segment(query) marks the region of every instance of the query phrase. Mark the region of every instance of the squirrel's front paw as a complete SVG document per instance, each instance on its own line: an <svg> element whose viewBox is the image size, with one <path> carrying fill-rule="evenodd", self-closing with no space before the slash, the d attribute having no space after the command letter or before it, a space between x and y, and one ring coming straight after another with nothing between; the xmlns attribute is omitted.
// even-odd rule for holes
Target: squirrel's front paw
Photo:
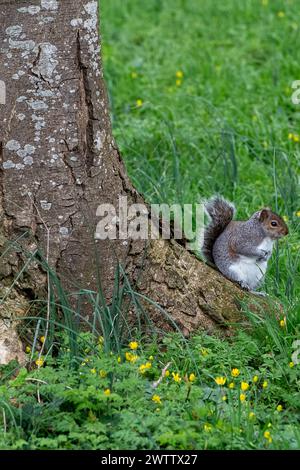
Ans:
<svg viewBox="0 0 300 470"><path fill-rule="evenodd" d="M257 261L268 261L269 257L270 259L271 253L270 251L262 250L261 251L257 259Z"/></svg>

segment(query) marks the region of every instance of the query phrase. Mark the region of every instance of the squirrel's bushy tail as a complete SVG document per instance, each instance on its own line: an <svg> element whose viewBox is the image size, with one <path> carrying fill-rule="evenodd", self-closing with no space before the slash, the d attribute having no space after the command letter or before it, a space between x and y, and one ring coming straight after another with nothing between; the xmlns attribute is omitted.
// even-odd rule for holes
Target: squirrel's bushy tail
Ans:
<svg viewBox="0 0 300 470"><path fill-rule="evenodd" d="M233 218L235 213L235 209L234 205L219 196L216 196L205 202L205 209L211 220L209 224L205 229L204 234L204 241L202 247L202 253L207 261L214 264L214 260L212 254L213 246L216 240Z"/></svg>

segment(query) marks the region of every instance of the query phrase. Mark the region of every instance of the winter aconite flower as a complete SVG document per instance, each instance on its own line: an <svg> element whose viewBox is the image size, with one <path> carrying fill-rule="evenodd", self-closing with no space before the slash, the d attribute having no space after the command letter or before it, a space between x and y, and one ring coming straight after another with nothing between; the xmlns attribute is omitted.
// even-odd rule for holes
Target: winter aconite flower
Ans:
<svg viewBox="0 0 300 470"><path fill-rule="evenodd" d="M297 143L300 141L300 138L298 134L289 133L288 135L288 139L293 141Z"/></svg>
<svg viewBox="0 0 300 470"><path fill-rule="evenodd" d="M131 341L129 344L129 348L132 350L136 350L138 347L138 342L136 341Z"/></svg>
<svg viewBox="0 0 300 470"><path fill-rule="evenodd" d="M100 370L99 374L101 378L105 378L107 375L106 371L102 370Z"/></svg>
<svg viewBox="0 0 300 470"><path fill-rule="evenodd" d="M264 437L270 444L272 441L272 439L270 431L265 431L264 433Z"/></svg>
<svg viewBox="0 0 300 470"><path fill-rule="evenodd" d="M241 385L241 390L243 391L247 391L249 388L249 384L247 382L243 382L242 380Z"/></svg>
<svg viewBox="0 0 300 470"><path fill-rule="evenodd" d="M180 373L176 373L172 372L172 374L174 381L178 383L181 382L181 378L179 374Z"/></svg>
<svg viewBox="0 0 300 470"><path fill-rule="evenodd" d="M152 365L151 362L147 362L146 364L141 364L139 368L140 373L144 374L147 370L151 368Z"/></svg>
<svg viewBox="0 0 300 470"><path fill-rule="evenodd" d="M109 388L104 390L104 394L107 396L111 395L111 392Z"/></svg>
<svg viewBox="0 0 300 470"><path fill-rule="evenodd" d="M43 343L45 342L45 336L41 336L40 338L40 342Z"/></svg>
<svg viewBox="0 0 300 470"><path fill-rule="evenodd" d="M217 384L218 385L222 386L225 385L226 381L226 378L224 377L219 377L221 376L217 377L216 376L215 381Z"/></svg>
<svg viewBox="0 0 300 470"><path fill-rule="evenodd" d="M260 378L256 375L255 375L252 380L253 380L254 383L257 383L259 379Z"/></svg>
<svg viewBox="0 0 300 470"><path fill-rule="evenodd" d="M262 386L264 389L268 387L268 382L265 380L262 385Z"/></svg>
<svg viewBox="0 0 300 470"><path fill-rule="evenodd" d="M196 377L194 373L191 373L189 376L189 380L190 382L194 382L196 379Z"/></svg>
<svg viewBox="0 0 300 470"><path fill-rule="evenodd" d="M280 327L283 328L286 326L286 319L284 318L285 319L281 319L279 323Z"/></svg>
<svg viewBox="0 0 300 470"><path fill-rule="evenodd" d="M165 377L169 377L170 373L170 372L168 369L165 373Z"/></svg>
<svg viewBox="0 0 300 470"><path fill-rule="evenodd" d="M183 77L183 72L180 70L179 69L176 73L176 78L178 79L182 79Z"/></svg>
<svg viewBox="0 0 300 470"><path fill-rule="evenodd" d="M25 351L27 354L31 352L31 348L28 346L26 346Z"/></svg>
<svg viewBox="0 0 300 470"><path fill-rule="evenodd" d="M300 217L300 210L296 212L296 216L299 217Z"/></svg>
<svg viewBox="0 0 300 470"><path fill-rule="evenodd" d="M294 367L294 362L292 361L290 362L289 363L289 367L292 368Z"/></svg>
<svg viewBox="0 0 300 470"><path fill-rule="evenodd" d="M242 393L241 395L240 393L240 401L243 402L246 400L246 395Z"/></svg>
<svg viewBox="0 0 300 470"><path fill-rule="evenodd" d="M152 396L152 400L154 403L161 404L161 399L159 395L156 394Z"/></svg>
<svg viewBox="0 0 300 470"><path fill-rule="evenodd" d="M42 367L44 363L44 359L40 358L35 361L35 362L38 367Z"/></svg>
<svg viewBox="0 0 300 470"><path fill-rule="evenodd" d="M212 429L212 425L208 423L205 423L204 426L204 431L206 432L210 432Z"/></svg>
<svg viewBox="0 0 300 470"><path fill-rule="evenodd" d="M89 371L94 375L96 374L96 369L94 368Z"/></svg>
<svg viewBox="0 0 300 470"><path fill-rule="evenodd" d="M136 102L136 106L138 107L142 107L143 103L142 99L137 99Z"/></svg>
<svg viewBox="0 0 300 470"><path fill-rule="evenodd" d="M228 387L231 389L233 389L235 386L234 382L230 382L232 383L229 383Z"/></svg>
<svg viewBox="0 0 300 470"><path fill-rule="evenodd" d="M125 355L126 360L129 362L130 362L134 363L138 358L138 356L130 352L126 352Z"/></svg>
<svg viewBox="0 0 300 470"><path fill-rule="evenodd" d="M248 416L250 420L253 419L254 419L255 415L255 413L254 412L250 412Z"/></svg>
<svg viewBox="0 0 300 470"><path fill-rule="evenodd" d="M227 400L227 396L225 395L223 395L222 398L223 401L226 401Z"/></svg>
<svg viewBox="0 0 300 470"><path fill-rule="evenodd" d="M276 409L279 413L280 412L283 410L283 406L279 404Z"/></svg>
<svg viewBox="0 0 300 470"><path fill-rule="evenodd" d="M231 372L231 375L234 377L238 377L240 373L239 369L237 368L233 368Z"/></svg>

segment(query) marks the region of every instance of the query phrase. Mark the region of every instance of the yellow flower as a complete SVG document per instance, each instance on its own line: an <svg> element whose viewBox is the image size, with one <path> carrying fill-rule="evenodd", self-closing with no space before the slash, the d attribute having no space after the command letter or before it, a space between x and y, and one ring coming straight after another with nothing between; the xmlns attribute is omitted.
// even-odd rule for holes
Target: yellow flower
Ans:
<svg viewBox="0 0 300 470"><path fill-rule="evenodd" d="M161 399L159 395L156 394L152 396L152 400L154 403L161 404Z"/></svg>
<svg viewBox="0 0 300 470"><path fill-rule="evenodd" d="M94 368L89 371L93 374L96 374L96 369Z"/></svg>
<svg viewBox="0 0 300 470"><path fill-rule="evenodd" d="M25 351L26 353L30 353L31 352L31 348L28 346L26 346Z"/></svg>
<svg viewBox="0 0 300 470"><path fill-rule="evenodd" d="M41 336L40 338L40 342L43 343L45 342L45 336Z"/></svg>
<svg viewBox="0 0 300 470"><path fill-rule="evenodd" d="M204 347L201 351L202 356L204 357L208 355L208 350L205 348Z"/></svg>
<svg viewBox="0 0 300 470"><path fill-rule="evenodd" d="M117 361L119 363L121 363L121 358L122 357L118 356Z"/></svg>
<svg viewBox="0 0 300 470"><path fill-rule="evenodd" d="M238 377L240 373L239 369L237 368L233 368L231 372L231 375L234 377Z"/></svg>
<svg viewBox="0 0 300 470"><path fill-rule="evenodd" d="M104 390L104 394L107 396L111 395L111 391L109 388Z"/></svg>
<svg viewBox="0 0 300 470"><path fill-rule="evenodd" d="M129 344L129 348L132 350L136 350L138 347L138 342L134 341L131 341Z"/></svg>
<svg viewBox="0 0 300 470"><path fill-rule="evenodd" d="M268 440L269 443L273 442L272 441L272 439L270 431L265 431L264 434L264 438Z"/></svg>
<svg viewBox="0 0 300 470"><path fill-rule="evenodd" d="M212 425L208 423L205 423L204 426L204 431L206 432L210 432L212 429Z"/></svg>
<svg viewBox="0 0 300 470"><path fill-rule="evenodd" d="M105 378L107 375L106 371L102 370L100 370L99 374L101 378Z"/></svg>
<svg viewBox="0 0 300 470"><path fill-rule="evenodd" d="M191 373L189 376L189 380L190 382L194 382L196 379L196 377L194 373Z"/></svg>
<svg viewBox="0 0 300 470"><path fill-rule="evenodd" d="M182 381L181 380L179 373L176 373L176 375L173 371L172 374L174 381L178 383Z"/></svg>
<svg viewBox="0 0 300 470"><path fill-rule="evenodd" d="M284 215L282 216L284 217L282 217L285 222L288 222L288 216Z"/></svg>
<svg viewBox="0 0 300 470"><path fill-rule="evenodd" d="M234 382L230 382L232 383L229 383L228 387L231 389L233 389L235 386Z"/></svg>
<svg viewBox="0 0 300 470"><path fill-rule="evenodd" d="M255 375L252 380L253 380L254 383L257 383L259 379L257 375Z"/></svg>
<svg viewBox="0 0 300 470"><path fill-rule="evenodd" d="M300 210L296 212L296 216L299 217L300 217Z"/></svg>
<svg viewBox="0 0 300 470"><path fill-rule="evenodd" d="M291 140L293 139L294 134L293 133L289 133L288 135L288 139Z"/></svg>
<svg viewBox="0 0 300 470"><path fill-rule="evenodd" d="M267 388L268 386L268 382L265 380L262 385L263 388Z"/></svg>
<svg viewBox="0 0 300 470"><path fill-rule="evenodd" d="M226 382L226 378L224 377L217 377L216 376L215 381L218 385L223 386Z"/></svg>
<svg viewBox="0 0 300 470"><path fill-rule="evenodd" d="M170 373L170 372L168 369L165 373L165 376L168 377L169 377Z"/></svg>
<svg viewBox="0 0 300 470"><path fill-rule="evenodd" d="M225 394L222 398L223 401L226 401L227 400L227 396Z"/></svg>
<svg viewBox="0 0 300 470"><path fill-rule="evenodd" d="M38 367L39 367L43 366L44 362L44 359L40 358L35 361L35 362Z"/></svg>
<svg viewBox="0 0 300 470"><path fill-rule="evenodd" d="M289 363L289 367L292 368L294 367L294 362L292 361L290 362Z"/></svg>
<svg viewBox="0 0 300 470"><path fill-rule="evenodd" d="M241 385L241 390L243 391L247 391L249 388L249 384L247 382L243 382L242 380Z"/></svg>
<svg viewBox="0 0 300 470"><path fill-rule="evenodd" d="M279 18L283 18L285 15L286 14L282 11L279 11L277 14L277 15Z"/></svg>
<svg viewBox="0 0 300 470"><path fill-rule="evenodd" d="M179 69L176 73L176 78L178 79L182 79L183 77L183 72L180 70Z"/></svg>
<svg viewBox="0 0 300 470"><path fill-rule="evenodd" d="M131 74L131 78L134 79L136 79L138 75L136 71L135 73L134 70Z"/></svg>
<svg viewBox="0 0 300 470"><path fill-rule="evenodd" d="M138 356L130 352L126 352L125 355L126 360L129 362L130 362L134 363L138 358Z"/></svg>
<svg viewBox="0 0 300 470"><path fill-rule="evenodd" d="M137 99L136 102L136 106L138 107L142 107L143 103L142 99Z"/></svg>
<svg viewBox="0 0 300 470"><path fill-rule="evenodd" d="M240 393L240 401L243 402L246 400L246 395L242 393L241 395Z"/></svg>
<svg viewBox="0 0 300 470"><path fill-rule="evenodd" d="M151 355L150 357L149 355L149 360L152 361L153 361L154 357Z"/></svg>
<svg viewBox="0 0 300 470"><path fill-rule="evenodd" d="M298 143L300 140L300 139L299 135L295 134L293 136L293 141Z"/></svg>
<svg viewBox="0 0 300 470"><path fill-rule="evenodd" d="M150 362L145 363L147 364L142 364L139 368L140 373L142 373L142 374L146 372L146 370L150 369L152 365Z"/></svg>
<svg viewBox="0 0 300 470"><path fill-rule="evenodd" d="M276 409L279 413L280 412L283 410L283 406L279 404Z"/></svg>
<svg viewBox="0 0 300 470"><path fill-rule="evenodd" d="M281 319L279 323L281 328L284 328L286 325L286 317L282 318L284 319Z"/></svg>
<svg viewBox="0 0 300 470"><path fill-rule="evenodd" d="M255 413L254 412L250 412L248 416L249 416L249 419L254 419L255 415Z"/></svg>

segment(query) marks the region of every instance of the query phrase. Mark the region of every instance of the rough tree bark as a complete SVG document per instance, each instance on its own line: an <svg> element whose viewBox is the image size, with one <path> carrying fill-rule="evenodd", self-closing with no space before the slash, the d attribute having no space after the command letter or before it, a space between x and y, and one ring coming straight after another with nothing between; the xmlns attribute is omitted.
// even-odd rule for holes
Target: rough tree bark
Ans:
<svg viewBox="0 0 300 470"><path fill-rule="evenodd" d="M46 252L48 232L50 236L49 262L70 291L82 287L92 289L97 287L97 256L100 263L102 285L108 296L113 282L116 258L124 265L132 282L137 282L137 288L163 307L186 333L201 327L210 331L220 328L227 329L223 322L240 320L240 312L236 299L243 297L242 291L211 268L200 262L175 241L156 240L148 243L145 250L145 241L95 241L93 235L97 221L96 210L100 203L111 203L117 206L119 195L127 195L128 203L144 201L129 181L112 134L101 63L99 59L98 2L86 0L0 0L1 29L0 34L0 79L6 86L5 105L2 91L0 133L1 175L0 208L1 212L0 243L5 254L0 261L1 295L6 300L1 302L0 351L0 363L14 357L22 358L22 348L15 331L16 322L11 320L26 309L26 301L31 292L39 292L46 284L46 275L32 262L24 274L10 287L26 261L23 250L7 249L7 242L18 238L24 250L33 253L39 245ZM170 328L162 314L148 305L149 312L160 328Z"/></svg>

